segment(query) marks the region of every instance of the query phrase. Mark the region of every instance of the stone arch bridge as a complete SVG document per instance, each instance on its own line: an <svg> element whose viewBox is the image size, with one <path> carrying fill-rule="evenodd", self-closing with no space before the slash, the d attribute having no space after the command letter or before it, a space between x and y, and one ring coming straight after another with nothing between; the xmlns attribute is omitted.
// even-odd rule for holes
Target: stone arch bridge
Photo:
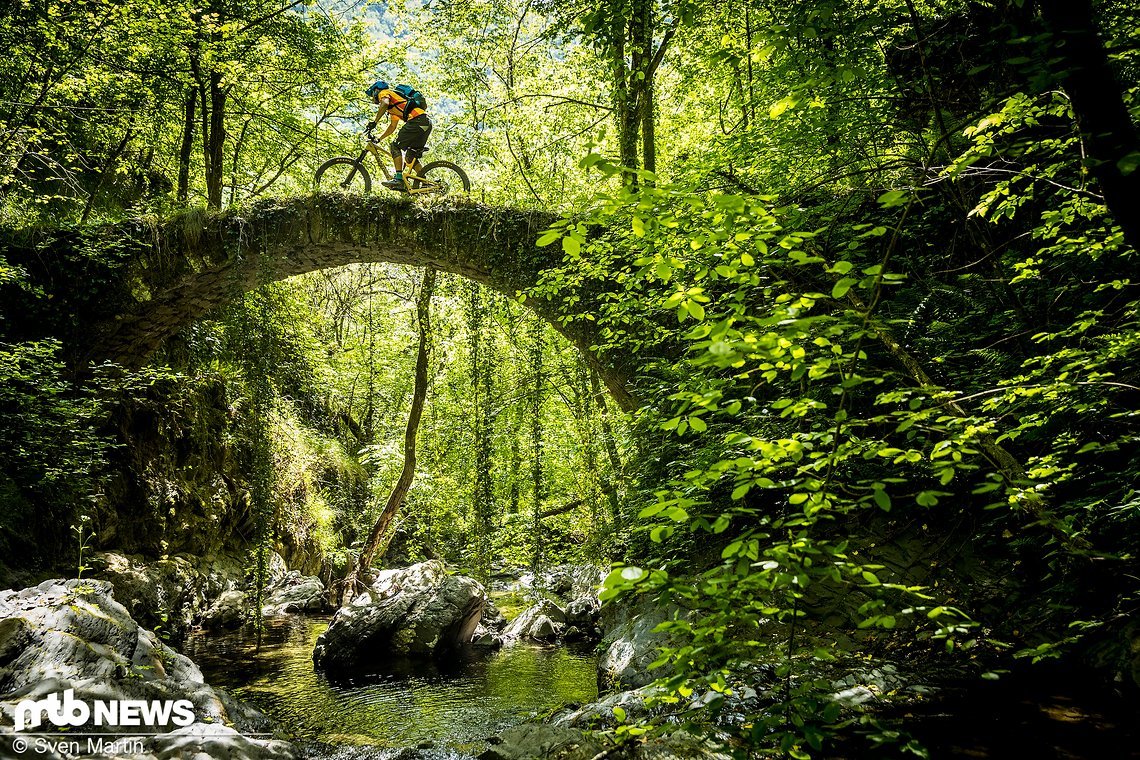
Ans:
<svg viewBox="0 0 1140 760"><path fill-rule="evenodd" d="M24 266L49 295L59 293L48 309L29 299L17 322L17 337L30 337L49 329L63 337L70 357L79 368L108 360L127 367L140 367L168 337L246 292L266 283L317 270L356 263L385 262L421 267L428 265L463 276L513 298L537 282L542 270L561 263L561 246L535 247L535 239L557 218L549 213L492 208L474 203L422 203L403 197L318 195L301 198L265 201L247 210L211 215L193 212L159 222L135 221L71 233L61 232L47 240L30 238L8 254L10 262ZM558 321L560 303L529 298L524 302L575 344L598 372L618 404L627 411L638 405L631 388L634 357L602 354L590 348L598 343L594 320ZM574 303L578 314L587 314L593 309L585 300Z"/></svg>

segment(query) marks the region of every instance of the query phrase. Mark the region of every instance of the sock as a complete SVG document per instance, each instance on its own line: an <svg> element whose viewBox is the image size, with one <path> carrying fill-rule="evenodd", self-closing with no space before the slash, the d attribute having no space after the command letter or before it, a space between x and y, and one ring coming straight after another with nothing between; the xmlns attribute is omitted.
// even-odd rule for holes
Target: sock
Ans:
<svg viewBox="0 0 1140 760"><path fill-rule="evenodd" d="M402 171L399 171L395 172L395 179L398 180L402 180L403 176L403 175Z"/></svg>

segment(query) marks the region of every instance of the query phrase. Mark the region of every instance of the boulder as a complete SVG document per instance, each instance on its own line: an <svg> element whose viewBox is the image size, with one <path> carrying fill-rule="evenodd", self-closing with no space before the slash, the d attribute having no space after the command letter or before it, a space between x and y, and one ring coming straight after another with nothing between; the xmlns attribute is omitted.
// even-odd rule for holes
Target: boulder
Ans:
<svg viewBox="0 0 1140 760"><path fill-rule="evenodd" d="M51 580L27 589L0 593L0 746L12 746L17 704L26 699L62 698L70 690L70 699L83 702L133 700L188 700L193 706L193 721L182 727L172 713L145 727L104 725L75 727L68 736L81 736L87 730L127 737L137 733L138 747L126 752L115 752L114 757L154 760L209 757L236 760L283 760L293 757L293 747L286 742L249 736L269 729L269 720L257 710L206 684L197 665L162 642L154 632L141 627L113 597L111 584L102 580ZM100 757L99 752L71 756Z"/></svg>
<svg viewBox="0 0 1140 760"><path fill-rule="evenodd" d="M99 552L92 556L91 564L96 578L110 582L114 589L115 599L126 608L131 617L141 624L174 639L181 639L223 593L240 590L244 585L244 569L242 560L236 557L222 556L204 558L186 554L176 554L156 560L148 560L136 555L127 555L115 552Z"/></svg>
<svg viewBox="0 0 1140 760"><path fill-rule="evenodd" d="M653 691L653 687L643 687L638 689L617 692L602 696L595 702L565 708L548 719L551 725L566 728L582 728L589 729L612 728L618 724L614 712L614 707L624 710L629 721L637 721L649 716L650 712L645 703L647 697L657 692Z"/></svg>
<svg viewBox="0 0 1140 760"><path fill-rule="evenodd" d="M724 749L727 737L715 735L695 736L682 731L628 743L623 748L610 744L598 733L584 729L544 724L521 724L507 729L489 741L490 747L478 756L479 760L593 760L604 757L621 757L630 760L732 760L734 754Z"/></svg>
<svg viewBox="0 0 1140 760"><path fill-rule="evenodd" d="M295 570L285 574L266 589L265 601L261 610L264 616L275 616L289 613L304 612L321 612L327 608L326 588L320 579L314 576L304 576Z"/></svg>
<svg viewBox="0 0 1140 760"><path fill-rule="evenodd" d="M574 579L570 572L560 568L551 571L544 580L543 587L551 593L557 596L564 597L568 597L574 590Z"/></svg>
<svg viewBox="0 0 1140 760"><path fill-rule="evenodd" d="M337 612L326 631L318 639L312 656L316 665L326 670L341 671L376 665L391 657L439 656L470 641L480 620L486 597L483 587L472 578L448 575L441 561L432 560L409 568L381 573L372 587Z"/></svg>
<svg viewBox="0 0 1140 760"><path fill-rule="evenodd" d="M393 597L401 593L415 593L429 591L435 588L450 576L444 563L438 560L431 560L402 568L379 571L368 589L360 595L354 603L365 604Z"/></svg>
<svg viewBox="0 0 1140 760"><path fill-rule="evenodd" d="M591 760L599 755L606 748L601 739L584 730L537 724L521 724L507 729L492 739L492 746L478 756L479 760L554 760Z"/></svg>
<svg viewBox="0 0 1140 760"><path fill-rule="evenodd" d="M509 640L526 639L538 641L546 641L556 638L564 630L566 622L565 612L553 602L549 600L543 600L518 615L503 632L503 638Z"/></svg>
<svg viewBox="0 0 1140 760"><path fill-rule="evenodd" d="M599 622L601 606L596 596L584 596L570 602L565 609L566 623L585 629L594 627Z"/></svg>
<svg viewBox="0 0 1140 760"><path fill-rule="evenodd" d="M492 631L502 631L507 625L507 618L489 598L485 605L481 621L481 625Z"/></svg>
<svg viewBox="0 0 1140 760"><path fill-rule="evenodd" d="M486 650L495 650L501 648L504 642L501 636L495 631L486 627L481 622L476 628L470 643L474 647Z"/></svg>
<svg viewBox="0 0 1140 760"><path fill-rule="evenodd" d="M684 613L674 605L662 605L651 599L645 599L633 605L626 606L608 605L603 609L600 620L603 636L600 648L602 653L598 661L599 685L602 689L642 687L654 681L660 673L649 670L649 665L659 658L659 648L677 643L667 634L653 631L657 625Z"/></svg>
<svg viewBox="0 0 1140 760"><path fill-rule="evenodd" d="M558 597L567 601L585 597L597 598L598 591L607 571L600 566L588 564L562 565L552 567L539 574L536 585Z"/></svg>
<svg viewBox="0 0 1140 760"><path fill-rule="evenodd" d="M132 755L114 755L122 760L193 760L208 758L212 760L292 760L296 757L292 745L283 741L267 741L248 737L225 725L196 723L158 736L143 739L143 753Z"/></svg>
<svg viewBox="0 0 1140 760"><path fill-rule="evenodd" d="M248 595L242 591L232 590L225 592L218 597L202 617L201 624L206 629L234 629L240 627L246 618L249 607Z"/></svg>

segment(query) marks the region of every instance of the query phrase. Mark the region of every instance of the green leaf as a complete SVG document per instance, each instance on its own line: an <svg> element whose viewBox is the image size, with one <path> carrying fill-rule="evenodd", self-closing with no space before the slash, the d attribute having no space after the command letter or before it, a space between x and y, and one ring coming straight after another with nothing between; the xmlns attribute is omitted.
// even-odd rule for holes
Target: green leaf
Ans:
<svg viewBox="0 0 1140 760"><path fill-rule="evenodd" d="M574 257L578 256L580 253L581 241L576 235L570 235L562 238L562 243L563 251L567 254Z"/></svg>
<svg viewBox="0 0 1140 760"><path fill-rule="evenodd" d="M876 201L884 208L890 208L899 206L904 204L908 201L909 195L908 191L902 190L894 190L881 194Z"/></svg>
<svg viewBox="0 0 1140 760"><path fill-rule="evenodd" d="M544 247L549 245L560 238L562 234L561 230L549 230L536 240L536 247Z"/></svg>
<svg viewBox="0 0 1140 760"><path fill-rule="evenodd" d="M937 505L939 498L939 492L931 491L922 491L917 494L916 501L920 506L928 507Z"/></svg>
<svg viewBox="0 0 1140 760"><path fill-rule="evenodd" d="M770 108L769 115L771 119L777 119L788 110L795 107L799 101L795 96L790 95L773 104Z"/></svg>
<svg viewBox="0 0 1140 760"><path fill-rule="evenodd" d="M839 280L832 289L831 296L835 299L839 299L846 295L852 286L858 283L858 280L846 277Z"/></svg>
<svg viewBox="0 0 1140 760"><path fill-rule="evenodd" d="M1122 175L1129 175L1136 171L1140 166L1140 151L1132 151L1117 162L1117 166Z"/></svg>
<svg viewBox="0 0 1140 760"><path fill-rule="evenodd" d="M648 573L642 568L634 566L628 566L621 569L620 573L620 577L627 581L637 582L647 577Z"/></svg>
<svg viewBox="0 0 1140 760"><path fill-rule="evenodd" d="M661 512L665 508L665 503L655 503L657 504L652 504L644 508L639 512L638 517L641 519L651 517Z"/></svg>

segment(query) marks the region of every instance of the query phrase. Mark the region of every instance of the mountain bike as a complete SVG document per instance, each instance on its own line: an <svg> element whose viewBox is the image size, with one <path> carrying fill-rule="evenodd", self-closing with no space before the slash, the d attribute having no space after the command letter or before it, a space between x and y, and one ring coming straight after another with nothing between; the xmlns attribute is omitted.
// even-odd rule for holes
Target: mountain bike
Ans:
<svg viewBox="0 0 1140 760"><path fill-rule="evenodd" d="M316 171L314 179L316 188L337 189L348 192L371 193L372 180L365 166L365 159L369 153L374 156L386 180L392 178L388 167L389 153L379 148L379 140L368 134L359 157L341 156L330 159L322 164ZM470 192L470 181L462 168L448 161L436 161L421 165L417 158L412 172L412 165L406 165L403 173L404 191L410 194L453 194Z"/></svg>

